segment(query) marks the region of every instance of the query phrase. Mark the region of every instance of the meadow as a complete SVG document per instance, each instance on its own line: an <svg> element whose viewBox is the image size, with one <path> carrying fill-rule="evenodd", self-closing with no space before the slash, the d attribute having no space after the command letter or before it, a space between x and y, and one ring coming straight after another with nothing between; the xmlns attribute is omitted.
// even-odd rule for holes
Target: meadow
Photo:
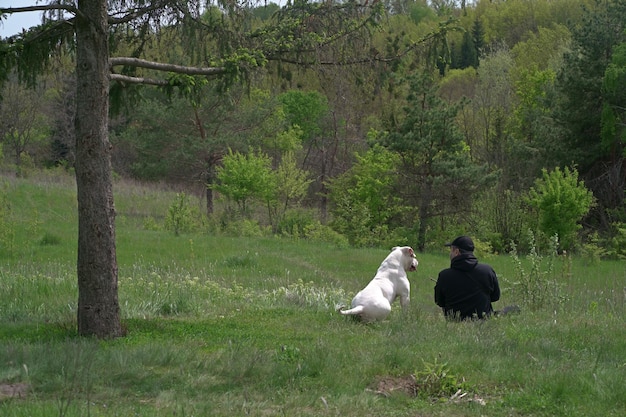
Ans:
<svg viewBox="0 0 626 417"><path fill-rule="evenodd" d="M335 313L336 305L349 304L351 297L369 281L389 250L340 248L327 243L275 237L235 237L199 233L179 235L145 224L161 224L176 191L120 181L115 185L120 304L126 336L111 341L76 336L76 259L77 219L74 179L61 173L45 173L22 179L0 176L0 415L8 417L71 416L380 416L626 416L626 266L623 261L592 263L572 257L539 260L515 259L508 255L483 255L499 274L503 295L494 308L520 303L522 313L468 324L447 322L433 303L433 277L450 263L446 249L417 255L420 265L411 275L411 307L404 315L397 304L388 320L367 326ZM530 305L521 296L519 282L537 265L540 278L555 283L537 295L543 303Z"/></svg>

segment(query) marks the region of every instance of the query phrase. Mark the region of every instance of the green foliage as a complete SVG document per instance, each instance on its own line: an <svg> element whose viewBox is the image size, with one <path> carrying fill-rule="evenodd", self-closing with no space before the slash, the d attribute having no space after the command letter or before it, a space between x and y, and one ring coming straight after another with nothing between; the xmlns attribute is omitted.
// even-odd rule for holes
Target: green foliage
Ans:
<svg viewBox="0 0 626 417"><path fill-rule="evenodd" d="M621 154L626 158L626 130L624 127L626 123L626 93L623 87L626 83L626 42L618 45L614 48L612 59L605 71L602 88L604 93L604 104L601 116L601 132L604 149L608 152L616 152Z"/></svg>
<svg viewBox="0 0 626 417"><path fill-rule="evenodd" d="M433 9L429 7L425 1L416 1L408 3L409 15L411 19L414 23L418 24L426 21L435 20L435 13Z"/></svg>
<svg viewBox="0 0 626 417"><path fill-rule="evenodd" d="M622 260L626 260L626 223L613 223L613 235L609 238L608 247L606 250L609 257L618 259Z"/></svg>
<svg viewBox="0 0 626 417"><path fill-rule="evenodd" d="M271 218L275 226L282 221L287 210L291 207L298 206L306 195L309 187L312 181L308 172L298 168L295 156L293 152L287 152L283 156L277 169L273 172L274 178L272 182L275 186L274 190L266 195L266 201Z"/></svg>
<svg viewBox="0 0 626 417"><path fill-rule="evenodd" d="M195 225L194 214L189 202L189 197L183 192L177 194L170 206L165 221L165 229L168 230L173 231L176 236L178 236L183 233L187 233L193 230Z"/></svg>
<svg viewBox="0 0 626 417"><path fill-rule="evenodd" d="M527 258L530 263L529 267L525 267L517 252L517 248L514 242L511 242L511 249L509 253L514 263L516 272L516 279L513 283L512 291L525 307L536 310L547 307L555 308L561 307L566 299L562 286L557 279L556 262L559 258L557 252L559 243L556 235L551 238L547 261L540 253L533 233L530 229L528 233L530 252ZM562 258L564 262L564 272L568 275L570 258L565 253Z"/></svg>
<svg viewBox="0 0 626 417"><path fill-rule="evenodd" d="M388 231L389 223L393 217L399 215L402 209L402 202L395 192L398 179L397 171L400 160L398 155L391 152L379 145L375 145L362 156L356 155L357 161L349 171L331 181L329 185L333 216L332 227L340 233L348 237L351 243L356 246L370 246L380 244Z"/></svg>
<svg viewBox="0 0 626 417"><path fill-rule="evenodd" d="M586 262L591 265L598 265L603 258L607 255L608 251L600 246L599 243L600 239L597 233L595 233L587 239L587 240L582 246L580 251L581 255Z"/></svg>
<svg viewBox="0 0 626 417"><path fill-rule="evenodd" d="M279 96L279 100L283 103L283 107L288 120L292 126L296 126L300 128L306 141L315 137L321 133L321 128L320 124L322 119L328 113L328 105L326 97L317 91L304 92L296 90L291 90Z"/></svg>
<svg viewBox="0 0 626 417"><path fill-rule="evenodd" d="M401 163L397 170L403 180L396 185L396 192L403 196L402 206L413 208L406 221L418 223L417 249L422 250L426 243L426 233L438 213L444 212L450 214L465 212L471 206L474 193L492 182L495 178L487 165L472 159L469 147L455 122L463 103L451 104L443 100L438 93L438 88L432 75L427 73L419 73L408 77L408 91L402 115L389 123L389 131L377 137L380 144L399 156Z"/></svg>
<svg viewBox="0 0 626 417"><path fill-rule="evenodd" d="M162 229L161 225L151 216L149 216L144 219L143 226L145 230L157 231Z"/></svg>
<svg viewBox="0 0 626 417"><path fill-rule="evenodd" d="M186 98L191 102L192 106L196 107L201 103L203 91L209 82L206 77L194 76L184 74L170 73L169 72L168 83L166 91L170 94L172 89L177 89L180 95Z"/></svg>
<svg viewBox="0 0 626 417"><path fill-rule="evenodd" d="M271 200L276 189L276 177L271 168L271 162L270 158L261 153L250 152L246 154L229 150L229 153L223 158L222 165L217 168L217 176L219 183L213 186L213 189L219 192L227 198L235 202L238 206L239 212L244 215L248 215L248 205L250 200L255 199L265 202Z"/></svg>
<svg viewBox="0 0 626 417"><path fill-rule="evenodd" d="M441 399L448 399L461 390L465 389L467 385L462 378L452 373L447 363L440 363L436 359L431 363L423 362L423 369L415 373L417 395L423 397L436 400Z"/></svg>
<svg viewBox="0 0 626 417"><path fill-rule="evenodd" d="M282 218L278 223L276 231L279 235L296 238L303 237L305 229L316 221L316 214L313 210L300 207L287 210Z"/></svg>
<svg viewBox="0 0 626 417"><path fill-rule="evenodd" d="M304 237L313 242L322 242L331 244L338 248L346 248L350 247L348 239L344 236L337 232L329 226L323 225L318 221L316 221L304 227Z"/></svg>
<svg viewBox="0 0 626 417"><path fill-rule="evenodd" d="M279 300L283 299L289 303L304 308L311 308L320 311L334 310L337 306L342 304L347 297L344 290L340 288L321 288L311 281L307 283L298 278L297 282L289 284L288 286L282 286L271 292L272 296Z"/></svg>
<svg viewBox="0 0 626 417"><path fill-rule="evenodd" d="M575 246L576 240L576 233L581 227L578 222L588 213L594 203L593 195L585 186L583 182L578 180L578 173L576 169L566 167L563 171L558 167L549 173L546 169L542 169L543 177L535 181L535 186L530 189L528 196L528 203L539 211L539 230L548 236L558 235L563 249L572 250Z"/></svg>
<svg viewBox="0 0 626 417"><path fill-rule="evenodd" d="M263 228L257 220L243 218L245 219L232 220L227 222L222 231L226 236L239 237L259 237L269 235L271 231L270 228Z"/></svg>
<svg viewBox="0 0 626 417"><path fill-rule="evenodd" d="M560 123L566 128L566 136L562 137L563 158L560 164L575 164L581 167L591 166L595 163L605 163L605 157L613 158L616 154L614 146L621 142L619 130L613 130L617 126L614 122L615 111L624 106L623 88L613 88L612 83L622 78L620 62L624 63L624 50L620 45L626 41L626 23L623 18L626 13L626 3L620 1L596 1L593 7L586 7L580 24L574 28L571 48L564 56L564 62L559 74L557 86L560 93L555 115ZM604 204L612 207L609 201L624 190L614 188L607 194L606 203L604 193L596 193L601 208Z"/></svg>
<svg viewBox="0 0 626 417"><path fill-rule="evenodd" d="M506 253L509 249L509 242L514 241L519 245L523 245L523 235L527 229L535 224L534 219L529 212L528 208L520 194L511 190L501 190L494 188L481 192L475 203L471 215L471 223L475 225L476 235L487 241L495 253ZM525 251L526 247L517 246Z"/></svg>

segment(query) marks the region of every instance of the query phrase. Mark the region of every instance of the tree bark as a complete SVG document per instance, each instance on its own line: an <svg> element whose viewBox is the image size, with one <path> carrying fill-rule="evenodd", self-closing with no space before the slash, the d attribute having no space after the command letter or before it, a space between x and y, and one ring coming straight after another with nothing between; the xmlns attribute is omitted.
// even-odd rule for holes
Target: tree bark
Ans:
<svg viewBox="0 0 626 417"><path fill-rule="evenodd" d="M419 223L417 241L417 250L420 252L424 252L425 246L428 221L430 217L430 213L433 196L433 187L431 178L427 178L422 189L422 194L419 209Z"/></svg>
<svg viewBox="0 0 626 417"><path fill-rule="evenodd" d="M79 335L107 338L122 336L118 296L118 273L115 240L115 210L113 197L110 146L108 135L109 82L107 0L78 0L79 13L75 21L76 39L76 67L77 81L75 125L76 131L76 174L79 224L77 273L78 277L78 304L77 319Z"/></svg>

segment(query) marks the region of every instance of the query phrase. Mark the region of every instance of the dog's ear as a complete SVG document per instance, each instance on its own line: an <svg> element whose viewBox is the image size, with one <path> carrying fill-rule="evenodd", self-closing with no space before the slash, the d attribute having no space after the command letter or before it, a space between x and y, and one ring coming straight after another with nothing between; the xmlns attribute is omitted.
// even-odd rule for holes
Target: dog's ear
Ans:
<svg viewBox="0 0 626 417"><path fill-rule="evenodd" d="M399 248L400 247L396 246L391 249L392 252Z"/></svg>
<svg viewBox="0 0 626 417"><path fill-rule="evenodd" d="M406 246L401 248L404 255L411 257L414 257L414 252L412 248L408 246Z"/></svg>

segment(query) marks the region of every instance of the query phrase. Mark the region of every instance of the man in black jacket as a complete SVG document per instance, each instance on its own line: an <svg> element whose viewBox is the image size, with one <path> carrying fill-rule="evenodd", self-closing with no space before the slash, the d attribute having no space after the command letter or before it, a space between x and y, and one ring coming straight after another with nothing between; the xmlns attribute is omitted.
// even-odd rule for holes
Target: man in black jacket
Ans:
<svg viewBox="0 0 626 417"><path fill-rule="evenodd" d="M460 236L444 246L450 246L451 267L443 270L439 273L434 292L435 303L442 308L446 318L455 320L482 319L489 316L494 312L491 303L500 300L500 290L497 275L491 266L479 262L474 255L474 245L472 239L466 236Z"/></svg>

